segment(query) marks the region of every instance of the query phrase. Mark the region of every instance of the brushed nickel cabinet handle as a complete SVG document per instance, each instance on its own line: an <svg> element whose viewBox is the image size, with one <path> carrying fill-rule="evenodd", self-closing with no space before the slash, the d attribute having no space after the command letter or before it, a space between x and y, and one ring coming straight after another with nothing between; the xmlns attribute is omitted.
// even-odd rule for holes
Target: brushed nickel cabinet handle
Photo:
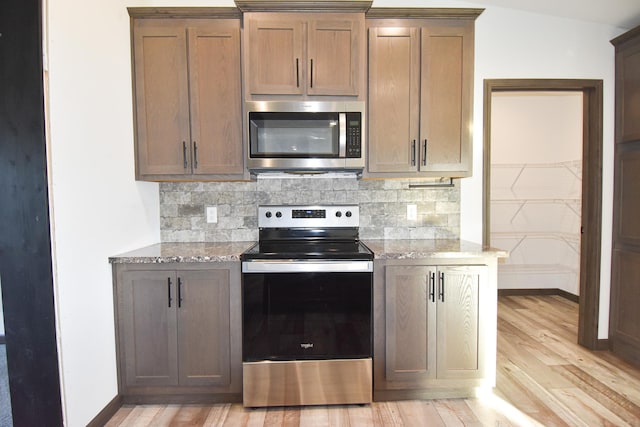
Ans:
<svg viewBox="0 0 640 427"><path fill-rule="evenodd" d="M188 165L187 158L187 148L186 141L183 141L183 168L186 169L187 169Z"/></svg>
<svg viewBox="0 0 640 427"><path fill-rule="evenodd" d="M445 280L444 273L442 272L440 273L439 282L439 301L440 299L443 303L445 300Z"/></svg>
<svg viewBox="0 0 640 427"><path fill-rule="evenodd" d="M425 139L423 145L423 150L422 165L425 166L426 166L427 162L427 139Z"/></svg>
<svg viewBox="0 0 640 427"><path fill-rule="evenodd" d="M414 140L412 141L411 150L411 166L415 166L416 164L416 140Z"/></svg>
<svg viewBox="0 0 640 427"><path fill-rule="evenodd" d="M197 169L198 167L198 149L196 141L193 141L194 159L194 168Z"/></svg>
<svg viewBox="0 0 640 427"><path fill-rule="evenodd" d="M431 272L429 276L429 299L433 302L435 302L435 273Z"/></svg>

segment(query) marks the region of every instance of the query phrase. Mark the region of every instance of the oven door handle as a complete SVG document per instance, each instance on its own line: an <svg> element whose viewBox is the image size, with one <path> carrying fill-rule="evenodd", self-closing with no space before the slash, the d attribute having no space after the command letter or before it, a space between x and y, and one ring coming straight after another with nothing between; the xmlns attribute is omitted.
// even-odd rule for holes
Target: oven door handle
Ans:
<svg viewBox="0 0 640 427"><path fill-rule="evenodd" d="M242 262L242 273L286 273L309 272L373 272L373 261L302 261L290 260L284 261L280 260L278 261L246 261Z"/></svg>

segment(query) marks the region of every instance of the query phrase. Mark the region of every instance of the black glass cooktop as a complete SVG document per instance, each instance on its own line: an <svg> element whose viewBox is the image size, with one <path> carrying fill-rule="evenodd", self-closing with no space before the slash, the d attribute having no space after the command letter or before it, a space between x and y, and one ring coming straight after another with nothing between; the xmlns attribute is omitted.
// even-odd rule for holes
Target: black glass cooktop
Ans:
<svg viewBox="0 0 640 427"><path fill-rule="evenodd" d="M369 260L373 259L373 252L365 245L361 242L357 241L292 241L280 240L278 241L262 241L257 243L246 251L241 256L241 260L262 259L344 259Z"/></svg>

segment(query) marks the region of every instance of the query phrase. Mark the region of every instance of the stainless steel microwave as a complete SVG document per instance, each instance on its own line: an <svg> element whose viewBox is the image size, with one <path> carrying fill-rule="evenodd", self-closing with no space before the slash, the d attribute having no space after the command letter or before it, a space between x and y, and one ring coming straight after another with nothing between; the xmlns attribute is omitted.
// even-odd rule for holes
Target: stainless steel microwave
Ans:
<svg viewBox="0 0 640 427"><path fill-rule="evenodd" d="M286 101L246 101L247 123L246 136L247 142L247 168L253 172L276 171L298 171L302 172L327 171L354 171L360 174L365 165L365 103L357 101L333 102L309 101L292 102Z"/></svg>

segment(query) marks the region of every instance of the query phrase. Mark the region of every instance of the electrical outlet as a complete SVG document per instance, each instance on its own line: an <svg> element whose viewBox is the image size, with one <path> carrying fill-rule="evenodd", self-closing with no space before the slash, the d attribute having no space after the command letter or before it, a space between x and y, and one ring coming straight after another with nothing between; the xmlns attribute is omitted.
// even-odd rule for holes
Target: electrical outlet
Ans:
<svg viewBox="0 0 640 427"><path fill-rule="evenodd" d="M207 223L217 223L217 207L213 207L209 206L207 207L206 208L206 217Z"/></svg>
<svg viewBox="0 0 640 427"><path fill-rule="evenodd" d="M407 207L407 219L410 220L417 220L417 205L413 204L408 204Z"/></svg>

